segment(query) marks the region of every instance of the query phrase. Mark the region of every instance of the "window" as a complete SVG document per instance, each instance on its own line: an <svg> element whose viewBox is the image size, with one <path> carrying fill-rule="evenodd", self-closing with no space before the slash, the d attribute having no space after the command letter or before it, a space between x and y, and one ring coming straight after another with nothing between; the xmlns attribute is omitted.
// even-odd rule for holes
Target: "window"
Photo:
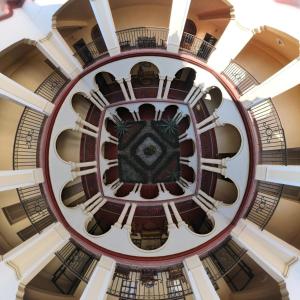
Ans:
<svg viewBox="0 0 300 300"><path fill-rule="evenodd" d="M27 217L24 209L21 203L17 203L3 208L3 211L7 219L10 224L14 224Z"/></svg>

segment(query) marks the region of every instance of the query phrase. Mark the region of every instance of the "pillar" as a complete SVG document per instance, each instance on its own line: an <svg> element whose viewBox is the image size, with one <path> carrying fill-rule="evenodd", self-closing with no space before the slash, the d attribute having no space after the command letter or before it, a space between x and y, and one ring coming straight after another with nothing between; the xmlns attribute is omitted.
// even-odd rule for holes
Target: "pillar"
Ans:
<svg viewBox="0 0 300 300"><path fill-rule="evenodd" d="M132 203L131 206L131 207L126 223L124 226L124 228L125 228L130 231L131 231L131 227L133 219L136 209L137 206L136 203ZM140 186L141 188L141 185Z"/></svg>
<svg viewBox="0 0 300 300"><path fill-rule="evenodd" d="M100 131L99 130L99 128L81 118L78 113L77 123L83 126L87 127L92 130L96 132Z"/></svg>
<svg viewBox="0 0 300 300"><path fill-rule="evenodd" d="M244 105L248 108L263 101L268 98L276 97L278 95L283 93L299 84L300 84L300 80L299 76L300 72L300 57L298 57L270 77L266 80L249 91L242 96L241 96L240 100L244 102Z"/></svg>
<svg viewBox="0 0 300 300"><path fill-rule="evenodd" d="M77 123L73 129L74 129L74 130L90 136L96 138L98 137L98 134L93 131L86 129L85 130L82 126L81 128Z"/></svg>
<svg viewBox="0 0 300 300"><path fill-rule="evenodd" d="M237 56L250 40L253 35L253 31L242 26L238 21L234 20L230 20L230 21L218 42L215 49L212 53L208 60L208 65L215 70L219 72L223 71L230 62L233 59Z"/></svg>
<svg viewBox="0 0 300 300"><path fill-rule="evenodd" d="M131 100L135 100L136 99L132 85L131 78L131 77L127 78L125 80L127 84L130 95Z"/></svg>
<svg viewBox="0 0 300 300"><path fill-rule="evenodd" d="M186 21L190 6L191 0L173 0L169 25L169 29L167 41L167 51L169 51L177 53L179 50L180 44L182 37Z"/></svg>
<svg viewBox="0 0 300 300"><path fill-rule="evenodd" d="M122 228L122 225L125 218L127 212L130 206L130 203L128 202L126 202L120 216L119 215L118 221L113 225L118 228Z"/></svg>
<svg viewBox="0 0 300 300"><path fill-rule="evenodd" d="M6 171L0 171L0 191L5 191L18 188L26 187L42 183L44 182L44 178L42 168L38 168L36 169L12 170Z"/></svg>
<svg viewBox="0 0 300 300"><path fill-rule="evenodd" d="M101 300L106 299L106 294L111 282L113 276L115 271L116 263L113 259L102 255L94 270L90 279L80 299L81 300Z"/></svg>
<svg viewBox="0 0 300 300"><path fill-rule="evenodd" d="M272 277L276 280L281 288L281 292L284 297L282 299L297 300L300 298L299 282L300 282L300 271L299 250L288 244L265 230L262 231L258 226L248 220L241 219L233 230L231 234L234 241L244 248L248 250L247 252L250 257Z"/></svg>
<svg viewBox="0 0 300 300"><path fill-rule="evenodd" d="M23 299L25 286L55 257L55 252L59 250L68 242L70 235L60 223L55 223L46 228L41 234L37 234L10 251L3 256L3 261L0 262L1 281L0 282L1 298L9 300L19 299Z"/></svg>
<svg viewBox="0 0 300 300"><path fill-rule="evenodd" d="M90 0L90 3L99 27L107 48L109 53L111 56L116 55L120 53L120 48L118 38L116 32L115 26L110 7L109 2L109 0Z"/></svg>
<svg viewBox="0 0 300 300"><path fill-rule="evenodd" d="M167 80L163 96L163 99L167 99L168 98L168 94L170 89L171 83L173 79L173 77L171 77L167 76Z"/></svg>
<svg viewBox="0 0 300 300"><path fill-rule="evenodd" d="M130 100L126 89L124 84L123 79L120 79L116 81L118 82L120 86L124 97L126 101L129 101Z"/></svg>
<svg viewBox="0 0 300 300"><path fill-rule="evenodd" d="M166 76L163 76L159 75L159 84L157 96L157 99L161 99L162 97L162 93L164 81Z"/></svg>
<svg viewBox="0 0 300 300"><path fill-rule="evenodd" d="M193 256L185 259L183 262L185 270L187 276L193 291L194 298L198 300L218 300L220 299L212 283L211 282L209 277L205 270L205 269L200 259L197 255Z"/></svg>
<svg viewBox="0 0 300 300"><path fill-rule="evenodd" d="M201 134L218 126L223 126L224 124L217 119L217 120L214 121L210 124L197 130L197 133L200 134Z"/></svg>
<svg viewBox="0 0 300 300"><path fill-rule="evenodd" d="M183 225L187 225L186 224L182 219L180 215L174 202L170 202L170 206L173 212L176 219L177 223L179 227Z"/></svg>
<svg viewBox="0 0 300 300"><path fill-rule="evenodd" d="M220 174L226 177L226 169L219 167L214 167L205 165L201 165L201 169L204 170Z"/></svg>
<svg viewBox="0 0 300 300"><path fill-rule="evenodd" d="M36 45L39 50L67 77L71 79L75 78L79 74L83 71L83 69L80 63L74 56L74 54L68 45L60 34L57 29L53 28L51 32L43 39L39 40Z"/></svg>
<svg viewBox="0 0 300 300"><path fill-rule="evenodd" d="M259 180L276 183L289 185L296 186L300 186L300 166L298 165L290 165L286 166L278 165L257 165L256 170L256 179Z"/></svg>
<svg viewBox="0 0 300 300"><path fill-rule="evenodd" d="M54 107L54 104L45 99L29 90L8 77L0 73L0 97L13 101L17 103L28 107L42 113L46 115L50 115Z"/></svg>
<svg viewBox="0 0 300 300"><path fill-rule="evenodd" d="M167 203L163 203L163 208L167 219L168 227L169 230L174 228L176 227L174 223L173 224L173 220Z"/></svg>

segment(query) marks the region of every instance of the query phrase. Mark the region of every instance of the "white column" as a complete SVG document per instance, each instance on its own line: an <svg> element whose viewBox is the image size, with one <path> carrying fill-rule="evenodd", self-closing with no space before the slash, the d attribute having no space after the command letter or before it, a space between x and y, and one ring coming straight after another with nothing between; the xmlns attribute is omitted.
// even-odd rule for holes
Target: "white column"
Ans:
<svg viewBox="0 0 300 300"><path fill-rule="evenodd" d="M166 77L167 76L163 76L159 75L159 84L157 96L157 99L161 99L162 97L162 92L164 81Z"/></svg>
<svg viewBox="0 0 300 300"><path fill-rule="evenodd" d="M65 42L61 42L62 37L56 29L52 29L53 31L48 34L46 38L40 40L36 43L36 47L59 69L63 72L65 76L71 79L75 77L83 70L81 65L78 60L74 57L72 52L68 45ZM56 36L59 35L59 37Z"/></svg>
<svg viewBox="0 0 300 300"><path fill-rule="evenodd" d="M173 228L176 228L176 226L173 222L173 221L169 208L167 203L163 203L163 208L167 219L168 227L169 230Z"/></svg>
<svg viewBox="0 0 300 300"><path fill-rule="evenodd" d="M219 167L214 167L205 165L201 165L201 169L204 170L217 173L222 175L226 177L226 169Z"/></svg>
<svg viewBox="0 0 300 300"><path fill-rule="evenodd" d="M130 206L130 203L128 202L126 202L124 206L120 216L119 215L118 221L113 225L118 228L122 228L122 225L125 218L127 212Z"/></svg>
<svg viewBox="0 0 300 300"><path fill-rule="evenodd" d="M217 115L215 111L214 113L202 121L196 124L197 129L199 129L209 123L213 121L219 117Z"/></svg>
<svg viewBox="0 0 300 300"><path fill-rule="evenodd" d="M188 278L193 291L194 298L198 300L218 300L220 299L212 284L208 275L206 272L204 267L200 259L197 255L193 256L185 259L183 262L186 274Z"/></svg>
<svg viewBox="0 0 300 300"><path fill-rule="evenodd" d="M185 25L190 6L191 0L173 0L169 25L169 30L167 42L167 51L169 51L177 53L179 50L181 40Z"/></svg>
<svg viewBox="0 0 300 300"><path fill-rule="evenodd" d="M298 57L277 72L266 80L257 86L252 89L241 97L240 100L243 101L246 107L250 107L263 101L264 99L271 98L283 93L299 84L300 84L300 76L299 78L300 70L300 57Z"/></svg>
<svg viewBox="0 0 300 300"><path fill-rule="evenodd" d="M215 49L212 53L208 60L208 65L215 70L219 72L223 71L230 62L232 58L233 60L237 56L250 40L253 35L253 31L242 26L238 21L234 20L230 20L230 21L218 42Z"/></svg>
<svg viewBox="0 0 300 300"><path fill-rule="evenodd" d="M71 172L72 180L76 179L77 177L82 176L88 175L97 172L96 161L91 161L93 162L74 163L70 162L71 168L72 169ZM85 170L81 170L79 169L83 167L92 167L90 168ZM75 170L78 169L80 170Z"/></svg>
<svg viewBox="0 0 300 300"><path fill-rule="evenodd" d="M287 166L277 165L257 165L256 170L256 179L259 180L288 185L296 186L300 186L300 166L298 165L291 165Z"/></svg>
<svg viewBox="0 0 300 300"><path fill-rule="evenodd" d="M137 206L136 203L132 203L131 206L131 207L126 223L124 226L124 228L125 228L130 231L131 231L131 227L133 219L136 209Z"/></svg>
<svg viewBox="0 0 300 300"><path fill-rule="evenodd" d="M201 163L213 164L220 165L225 167L227 163L228 159L229 158L220 159L204 158L202 157L201 159Z"/></svg>
<svg viewBox="0 0 300 300"><path fill-rule="evenodd" d="M179 227L183 225L187 225L182 219L180 215L174 202L170 202L170 205L175 217Z"/></svg>
<svg viewBox="0 0 300 300"><path fill-rule="evenodd" d="M278 282L281 288L282 295L287 295L289 296L283 299L295 300L300 299L300 291L299 287L300 277L300 271L299 250L293 247L265 230L262 231L258 226L247 220L241 219L233 230L231 234L234 241L244 248L248 250L247 252L250 257L271 276Z"/></svg>
<svg viewBox="0 0 300 300"><path fill-rule="evenodd" d="M210 124L197 130L198 134L201 134L207 131L219 126L223 126L224 124L217 119L217 120L214 121Z"/></svg>
<svg viewBox="0 0 300 300"><path fill-rule="evenodd" d="M116 263L113 259L105 256L101 256L101 257L95 268L91 277L80 299L81 300L101 300L106 299L106 294L109 287L111 283L112 278L114 274Z"/></svg>
<svg viewBox="0 0 300 300"><path fill-rule="evenodd" d="M111 56L116 55L120 53L120 48L118 38L116 34L116 30L109 3L109 0L90 0L90 3L104 40L109 53Z"/></svg>
<svg viewBox="0 0 300 300"><path fill-rule="evenodd" d="M55 223L46 228L41 234L37 234L32 237L4 255L3 259L0 263L0 267L1 281L0 280L1 299L13 300L16 299L23 299L25 286L55 257L55 252L61 249L68 241L70 237L69 233L64 228L60 223Z"/></svg>
<svg viewBox="0 0 300 300"><path fill-rule="evenodd" d="M13 101L20 104L31 108L46 115L50 115L54 107L54 104L29 90L8 77L0 73L0 97Z"/></svg>
<svg viewBox="0 0 300 300"><path fill-rule="evenodd" d="M136 99L132 85L131 78L129 77L130 78L126 78L125 80L127 84L131 99L131 100L135 100Z"/></svg>
<svg viewBox="0 0 300 300"><path fill-rule="evenodd" d="M118 82L120 86L124 97L126 101L129 101L130 100L126 89L124 84L123 79L118 79L117 82Z"/></svg>
<svg viewBox="0 0 300 300"><path fill-rule="evenodd" d="M30 186L44 182L44 178L42 168L38 168L36 169L12 170L6 171L0 171L0 191L4 191L13 189L18 188L26 187Z"/></svg>
<svg viewBox="0 0 300 300"><path fill-rule="evenodd" d="M83 67L76 57L74 56L74 52L67 43L56 28L52 28L52 30L49 36L48 41L41 41L41 50L44 49L46 55L53 58L57 64L61 64L62 69L67 73L69 78L73 78L83 71Z"/></svg>
<svg viewBox="0 0 300 300"><path fill-rule="evenodd" d="M171 77L167 76L167 80L163 96L163 99L167 99L168 98L168 94L170 89L171 83L173 79L173 77Z"/></svg>
<svg viewBox="0 0 300 300"><path fill-rule="evenodd" d="M96 132L86 129L85 129L81 127L80 127L77 123L73 129L74 130L90 136L96 138L98 137L98 134Z"/></svg>
<svg viewBox="0 0 300 300"><path fill-rule="evenodd" d="M85 126L94 131L97 132L99 131L99 128L81 118L79 114L78 113L78 117L76 122L80 125Z"/></svg>

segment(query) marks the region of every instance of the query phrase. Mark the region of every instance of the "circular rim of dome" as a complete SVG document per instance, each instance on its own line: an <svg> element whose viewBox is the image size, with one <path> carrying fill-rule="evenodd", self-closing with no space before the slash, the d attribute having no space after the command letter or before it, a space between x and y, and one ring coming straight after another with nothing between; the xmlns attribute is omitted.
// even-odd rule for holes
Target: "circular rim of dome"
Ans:
<svg viewBox="0 0 300 300"><path fill-rule="evenodd" d="M104 254L113 257L120 262L141 265L141 264L154 266L160 265L163 260L166 265L180 261L184 258L193 254L203 255L213 248L217 246L225 240L239 219L243 217L251 206L256 185L255 178L255 168L258 158L257 136L251 124L250 118L243 106L238 100L239 96L237 92L230 82L222 75L219 74L197 59L187 54L179 54L171 53L161 50L133 50L133 51L122 53L116 56L105 58L96 62L87 68L69 83L65 88L58 96L54 110L52 114L47 120L43 129L40 155L40 159L43 170L45 180L44 187L46 198L49 203L50 207L58 221L62 223L76 241L90 251L98 255ZM109 63L127 58L142 56L158 56L177 59L188 62L205 70L212 74L224 87L232 98L239 112L244 124L248 140L249 152L249 170L246 188L241 204L231 223L217 235L208 241L186 251L163 256L147 257L133 256L109 250L93 243L81 235L73 228L68 224L57 203L52 189L49 168L49 149L51 133L55 120L62 105L65 99L71 90L81 78L100 67Z"/></svg>

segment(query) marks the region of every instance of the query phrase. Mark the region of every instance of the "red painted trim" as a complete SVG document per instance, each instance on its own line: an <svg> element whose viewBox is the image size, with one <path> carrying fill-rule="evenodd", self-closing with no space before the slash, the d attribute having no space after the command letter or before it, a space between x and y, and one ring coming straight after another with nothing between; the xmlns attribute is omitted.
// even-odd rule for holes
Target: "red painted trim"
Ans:
<svg viewBox="0 0 300 300"><path fill-rule="evenodd" d="M224 241L240 218L244 216L252 203L256 185L255 176L255 168L258 158L257 137L253 127L251 125L251 120L249 115L239 101L239 94L228 80L223 76L212 70L205 64L196 58L186 54L179 54L171 53L161 50L137 50L125 52L113 57L107 57L98 61L86 69L68 84L60 94L56 101L53 113L48 119L43 130L41 145L40 159L44 174L45 182L43 185L47 199L52 210L58 221L62 223L76 241L90 251L99 255L104 254L113 258L122 263L147 266L157 266L164 262L164 264L171 264L179 262L185 258L194 254L203 255ZM77 82L87 74L106 64L126 58L135 57L138 56L159 56L178 59L191 63L206 70L215 76L221 82L233 99L243 119L247 134L250 153L249 175L246 189L241 206L231 224L216 236L207 242L187 251L171 255L155 257L139 257L126 255L112 251L106 249L93 243L82 236L67 223L57 204L51 185L49 170L49 148L52 129L57 115L67 95Z"/></svg>
<svg viewBox="0 0 300 300"><path fill-rule="evenodd" d="M0 17L0 21L2 21L9 18L13 16L13 11L15 8L19 8L22 7L25 1L26 0L16 0L14 1L10 1L6 4L7 6L7 11L8 9L7 13L1 16Z"/></svg>

